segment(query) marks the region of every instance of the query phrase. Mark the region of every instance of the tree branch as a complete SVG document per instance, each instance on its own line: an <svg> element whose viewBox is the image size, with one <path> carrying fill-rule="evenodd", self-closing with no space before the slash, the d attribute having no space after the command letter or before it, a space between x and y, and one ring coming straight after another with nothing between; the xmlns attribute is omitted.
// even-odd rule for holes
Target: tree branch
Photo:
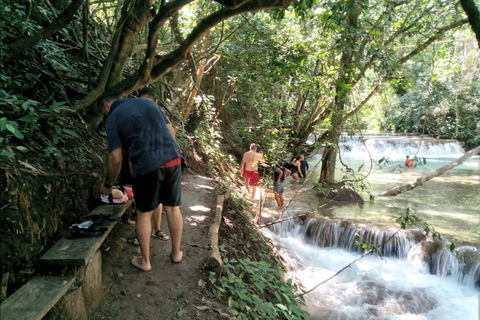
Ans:
<svg viewBox="0 0 480 320"><path fill-rule="evenodd" d="M209 30L223 21L240 14L248 12L253 12L265 9L280 8L285 8L291 5L293 0L252 0L235 9L226 8L222 8L202 20L192 31L179 48L163 56L156 56L152 59L153 65L148 78L142 78L142 74L141 70L136 72L116 85L116 86L107 92L112 95L124 96L134 91L140 87L152 82L162 76L172 68L183 62L191 51L195 43ZM188 0L179 0L183 2ZM76 109L83 107L80 106Z"/></svg>
<svg viewBox="0 0 480 320"><path fill-rule="evenodd" d="M386 81L391 77L393 73L397 71L402 68L404 63L419 53L424 50L432 43L440 37L446 32L450 30L454 29L464 24L468 23L467 18L462 20L458 21L439 29L435 35L431 37L422 44L405 56L397 61L395 69L394 68L386 74L380 83L378 83L368 96L356 107L347 113L347 116L351 116L360 110L383 86Z"/></svg>
<svg viewBox="0 0 480 320"><path fill-rule="evenodd" d="M2 57L2 62L6 62L19 53L29 48L34 46L40 42L50 37L54 34L59 30L67 25L72 19L75 14L83 3L83 0L73 0L70 4L54 21L44 28L31 36L26 38L20 39L14 42L7 46Z"/></svg>

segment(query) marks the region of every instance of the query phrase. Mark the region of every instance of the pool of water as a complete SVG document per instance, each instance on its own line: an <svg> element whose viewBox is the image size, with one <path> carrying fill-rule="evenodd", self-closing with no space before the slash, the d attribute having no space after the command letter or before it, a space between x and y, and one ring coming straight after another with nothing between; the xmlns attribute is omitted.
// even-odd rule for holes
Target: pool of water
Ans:
<svg viewBox="0 0 480 320"><path fill-rule="evenodd" d="M349 219L355 222L395 228L399 226L395 221L399 214L408 207L413 209L418 216L432 225L449 241L453 241L457 246L470 245L480 248L480 156L475 156L458 166L414 189L396 196L382 197L376 196L373 202L369 201L369 194L362 194L365 201L364 206L354 205L332 206L327 203L322 203L311 189L320 176L320 163L304 185L287 178L284 197L286 202L293 198L288 209L312 211L319 215L331 218ZM372 194L376 195L395 186L412 180L453 161L463 154L461 147L455 142L432 139L428 142L422 141L424 151L419 153L418 157L425 157L427 165L417 166L409 170L402 166L407 151L412 157L415 152L413 145L418 147L419 139L410 137L393 137L386 143L384 137L374 138L370 144L372 156L376 156L377 162L383 155L389 155L391 162L387 167L379 168L376 164L366 180L370 185ZM363 164L362 172L369 172L370 161L368 155L359 143L350 143L349 151L342 153L342 161L355 170ZM315 167L321 156L317 155L308 159L311 169ZM336 174L338 180L342 175L342 165L338 164ZM374 148L387 148L380 151Z"/></svg>

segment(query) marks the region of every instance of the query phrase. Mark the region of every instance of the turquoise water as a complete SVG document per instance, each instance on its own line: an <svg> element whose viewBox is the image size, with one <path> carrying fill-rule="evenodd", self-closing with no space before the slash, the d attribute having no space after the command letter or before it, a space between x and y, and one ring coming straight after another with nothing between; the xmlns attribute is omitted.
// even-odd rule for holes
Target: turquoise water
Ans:
<svg viewBox="0 0 480 320"><path fill-rule="evenodd" d="M374 256L367 256L306 295L306 309L309 313L308 319L340 319L439 320L462 319L474 320L478 318L478 288L462 285L452 278L432 275L428 264L424 261L422 243L417 243L409 252L407 260L387 256L384 260ZM394 197L375 197L374 201L370 203L368 194L364 194L365 204L336 206L320 201L311 188L319 180L320 163L305 183L297 183L289 178L286 182L284 197L289 210L311 211L318 215L340 220L347 219L362 224L398 229L395 219L407 207L413 208L418 216L426 220L449 241L454 241L458 247L468 244L480 249L480 157L477 156L414 189ZM367 178L372 194L377 194L399 184L407 182L435 169L447 164L461 156L464 152L456 142L430 139L420 148L419 156L426 158L428 164L405 170L403 163L406 154L413 155L418 149L419 139L414 137L374 137L367 144L372 155L377 160L388 154L392 162L388 167L381 168L375 167ZM261 229L273 242L286 261L291 261L292 270L286 276L301 284L308 290L332 276L359 257L359 253L336 248L319 247L308 243L302 224L289 220L273 227L274 231ZM349 150L342 153L342 159L354 170L365 164L363 170L369 171L369 158L361 144L346 140ZM320 155L308 158L312 170L319 161ZM266 206L272 208L276 207L273 198L269 195ZM337 180L341 177L342 172L340 164L337 168Z"/></svg>
<svg viewBox="0 0 480 320"><path fill-rule="evenodd" d="M321 163L309 178L305 186L288 179L286 185L285 197L286 201L292 199L296 191L300 189L288 209L309 210L330 218L348 219L360 223L397 228L398 224L394 221L399 214L408 207L414 209L417 215L430 223L449 241L454 241L457 246L470 245L480 248L480 156L474 156L462 164L410 191L391 197L375 197L374 201L370 203L368 194L362 194L365 201L364 206L354 205L333 206L327 203L320 202L310 188L319 180ZM391 163L387 167L381 168L375 165L372 171L366 180L370 185L372 194L376 195L397 185L407 182L445 165L463 155L463 149L455 142L430 139L428 144L424 141L418 157L425 157L427 164L409 169L403 167L404 156L408 151L412 156L416 150L413 146L418 143L418 139L397 137L392 141L381 137L372 139L370 153L379 160L382 155L390 155ZM342 159L348 166L356 170L364 163L362 170L366 175L370 166L368 155L361 150L361 146L350 143L350 151L342 153ZM320 155L307 159L312 169L320 160ZM341 164L337 163L336 179L342 177ZM374 149L389 147L388 151Z"/></svg>

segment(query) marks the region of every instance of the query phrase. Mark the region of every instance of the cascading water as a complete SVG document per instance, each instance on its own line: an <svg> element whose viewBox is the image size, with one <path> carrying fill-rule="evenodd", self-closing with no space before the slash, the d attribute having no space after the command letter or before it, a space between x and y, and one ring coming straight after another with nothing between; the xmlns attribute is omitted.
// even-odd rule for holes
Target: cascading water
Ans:
<svg viewBox="0 0 480 320"><path fill-rule="evenodd" d="M288 209L311 210L317 208L314 218L294 219L272 226L265 231L288 261L295 262L288 275L301 281L307 290L331 276L361 255L362 249L355 246L356 234L378 246L391 237L398 226L395 222L398 213L408 207L419 217L429 222L449 241L453 241L459 248L453 253L448 249L448 243L427 238L420 231L410 230L399 232L386 245L379 247L384 260L377 255L368 255L340 274L305 296L310 319L477 319L480 287L480 191L478 187L480 172L480 158L477 156L420 187L399 196L377 198L372 203L367 201L363 207L352 205L329 207L319 202L307 186L298 194ZM374 161L386 156L393 161L388 168L374 167L368 179L374 195L397 184L406 182L444 165L462 155L464 151L457 142L432 139L423 139L419 151L420 137L377 136L368 138L365 143ZM364 172L368 171L370 157L361 141L355 137L343 139L340 144L342 160L355 170L364 164ZM402 167L406 155L414 156L418 150L418 156L427 158L427 165L406 169ZM287 202L300 186L287 180L285 196ZM319 178L319 172L314 172L308 183L310 187ZM319 155L308 159L312 168L319 159Z"/></svg>
<svg viewBox="0 0 480 320"><path fill-rule="evenodd" d="M273 225L265 232L273 241L287 259L296 263L289 275L300 280L307 290L328 277L360 256L363 249L355 246L355 242L361 238L377 245L382 254L383 260L376 256L367 256L333 279L306 295L307 308L312 319L475 319L476 307L475 302L480 290L480 254L472 247L469 257L460 259L436 242L424 237L419 243L411 239L418 238L421 232L416 230L396 233L386 230L373 229L363 225L358 226L350 222L321 219L305 218L301 220L291 220ZM470 269L466 274L462 268L470 262ZM297 213L286 211L285 217Z"/></svg>
<svg viewBox="0 0 480 320"><path fill-rule="evenodd" d="M419 156L426 157L460 157L465 152L459 143L453 140L444 140L432 139L427 137L423 139L417 136L401 136L383 135L383 136L366 139L364 144L360 137L349 137L343 136L340 140L339 144L341 148L342 157L351 158L358 158L362 159L366 156L368 156L367 149L373 159L380 159L384 156L394 160L405 159L406 155L414 156L421 145Z"/></svg>

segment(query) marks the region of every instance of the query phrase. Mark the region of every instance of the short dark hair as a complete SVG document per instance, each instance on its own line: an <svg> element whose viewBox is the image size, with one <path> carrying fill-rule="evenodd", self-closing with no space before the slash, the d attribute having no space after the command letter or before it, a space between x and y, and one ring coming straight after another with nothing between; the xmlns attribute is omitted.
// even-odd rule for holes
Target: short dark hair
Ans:
<svg viewBox="0 0 480 320"><path fill-rule="evenodd" d="M154 99L155 99L155 95L152 89L148 87L142 87L138 92L140 97L145 96L150 96Z"/></svg>
<svg viewBox="0 0 480 320"><path fill-rule="evenodd" d="M116 96L104 96L106 97L102 97L100 102L103 104L106 103L112 103L116 100L118 100L118 97Z"/></svg>

